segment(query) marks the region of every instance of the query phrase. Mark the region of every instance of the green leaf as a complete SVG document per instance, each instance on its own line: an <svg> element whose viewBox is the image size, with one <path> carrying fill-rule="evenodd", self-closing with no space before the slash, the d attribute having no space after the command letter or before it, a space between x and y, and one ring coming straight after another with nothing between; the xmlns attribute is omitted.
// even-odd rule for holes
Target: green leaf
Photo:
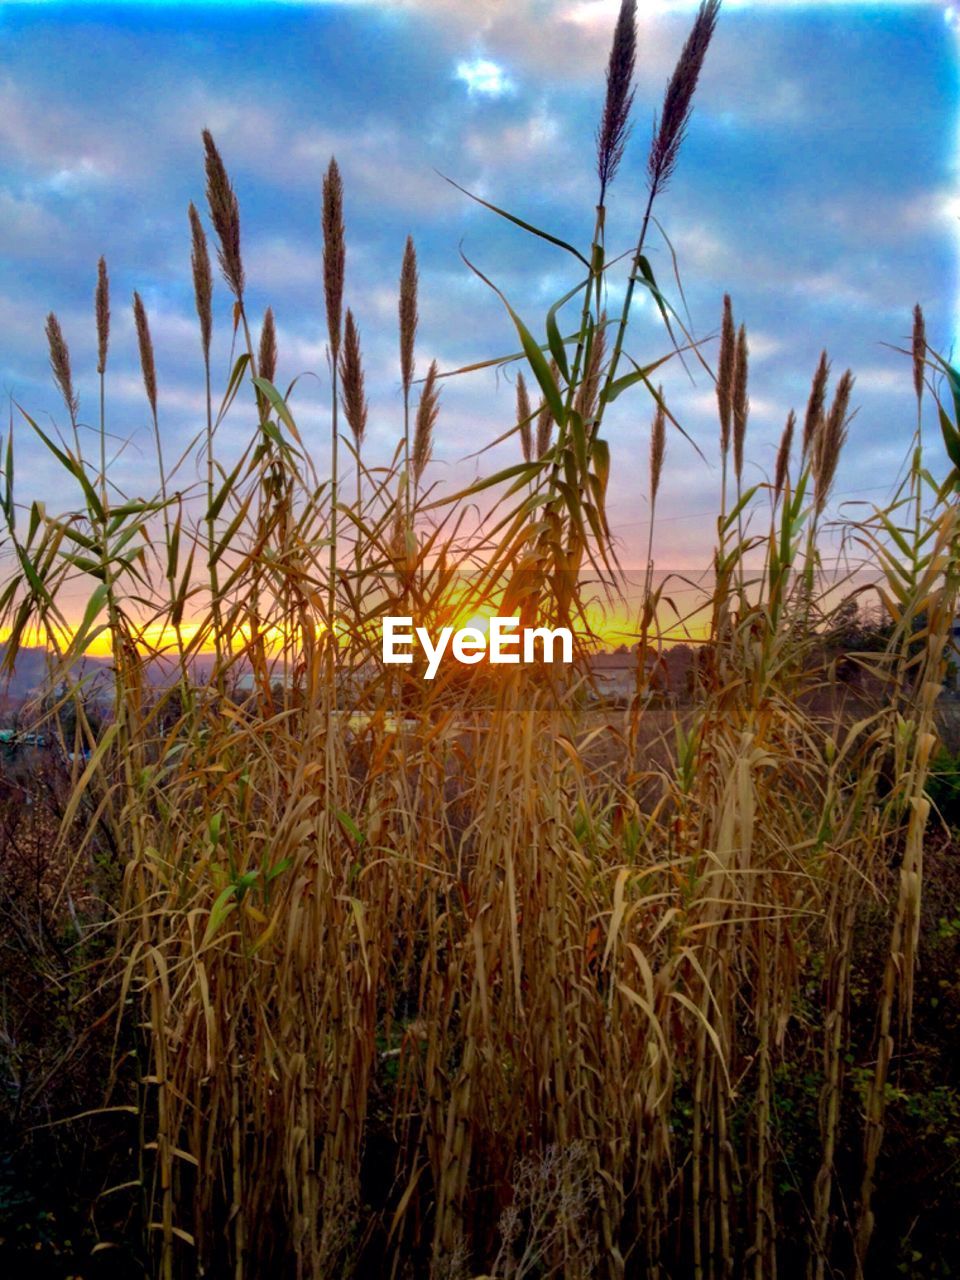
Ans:
<svg viewBox="0 0 960 1280"><path fill-rule="evenodd" d="M576 410L571 410L568 420L577 466L581 475L585 475L587 471L587 457L586 432L582 417Z"/></svg>
<svg viewBox="0 0 960 1280"><path fill-rule="evenodd" d="M540 347L536 342L501 290L470 262L461 251L464 262L501 300L513 321L518 333L529 364L539 384L556 423L562 427L564 423L564 408L563 399L550 371L549 365Z"/></svg>
<svg viewBox="0 0 960 1280"><path fill-rule="evenodd" d="M202 946L206 946L216 933L224 920L236 907L236 886L231 883L224 888L216 899L211 910L207 926L202 941Z"/></svg>
<svg viewBox="0 0 960 1280"><path fill-rule="evenodd" d="M631 373L617 378L604 392L602 396L602 403L606 405L614 402L623 391L640 382L645 382L652 373L672 358L674 353L671 352L658 360Z"/></svg>
<svg viewBox="0 0 960 1280"><path fill-rule="evenodd" d="M951 422L943 407L938 405L938 409L941 429L947 453L954 466L960 468L960 434Z"/></svg>
<svg viewBox="0 0 960 1280"><path fill-rule="evenodd" d="M438 175L466 196L491 211L532 234L569 252L582 262L585 267L590 268L590 263L578 250L568 243L503 210L479 197L437 170Z"/></svg>
<svg viewBox="0 0 960 1280"><path fill-rule="evenodd" d="M225 481L219 492L211 503L205 516L207 523L216 520L226 501L233 491L245 459L241 459Z"/></svg>
<svg viewBox="0 0 960 1280"><path fill-rule="evenodd" d="M673 340L673 335L668 308L669 304L659 289L651 266L647 258L641 254L638 259L638 264L645 284L654 298L656 302L669 335Z"/></svg>
<svg viewBox="0 0 960 1280"><path fill-rule="evenodd" d="M509 467L488 477L482 479L448 497L440 498L422 508L427 511L442 506L454 504L465 498L470 497L489 488L513 479L521 474L526 476L531 473L535 473L539 468L537 463L528 464L524 462Z"/></svg>
<svg viewBox="0 0 960 1280"><path fill-rule="evenodd" d="M344 811L337 809L336 814L337 818L341 826L346 832L358 845L362 846L365 842L365 837L349 814Z"/></svg>
<svg viewBox="0 0 960 1280"><path fill-rule="evenodd" d="M13 490L14 476L13 430L11 425L7 443L4 481L5 487L4 501L3 505L9 527L12 531L15 521L14 494Z"/></svg>
<svg viewBox="0 0 960 1280"><path fill-rule="evenodd" d="M38 425L19 405L18 407L25 419L65 468L76 478L82 489L89 508L95 519L101 521L105 518L99 497L90 482L81 462L61 450L42 430Z"/></svg>
<svg viewBox="0 0 960 1280"><path fill-rule="evenodd" d="M240 388L245 370L250 361L250 353L243 353L237 360L232 371L216 421L218 425L226 415Z"/></svg>
<svg viewBox="0 0 960 1280"><path fill-rule="evenodd" d="M283 397L274 385L266 379L256 376L253 380L256 387L262 392L281 420L287 427L298 444L302 443L297 427Z"/></svg>
<svg viewBox="0 0 960 1280"><path fill-rule="evenodd" d="M548 312L546 322L547 345L563 376L565 381L569 382L570 376L569 363L567 359L565 342L560 333L557 319L558 313L562 307L580 292L589 282L589 278L579 284L551 306Z"/></svg>
<svg viewBox="0 0 960 1280"><path fill-rule="evenodd" d="M63 667L68 666L80 656L98 634L102 632L103 628L92 634L91 628L107 602L109 591L107 583L101 583L94 590L89 600L82 620L74 634L71 642L63 657Z"/></svg>
<svg viewBox="0 0 960 1280"><path fill-rule="evenodd" d="M592 441L591 450L595 473L600 484L601 495L605 496L608 484L610 472L610 454L608 442L600 438L596 438Z"/></svg>

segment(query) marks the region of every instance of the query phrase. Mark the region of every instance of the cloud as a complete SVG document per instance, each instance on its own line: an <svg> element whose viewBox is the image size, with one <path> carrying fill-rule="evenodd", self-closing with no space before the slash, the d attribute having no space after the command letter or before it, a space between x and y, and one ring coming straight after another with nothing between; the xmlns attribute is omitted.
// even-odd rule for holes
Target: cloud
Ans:
<svg viewBox="0 0 960 1280"><path fill-rule="evenodd" d="M20 257L47 260L59 258L64 249L64 242L69 239L69 229L61 220L34 199L19 197L11 191L0 189L0 233L5 253Z"/></svg>
<svg viewBox="0 0 960 1280"><path fill-rule="evenodd" d="M551 113L544 102L525 118L508 122L497 128L471 128L464 137L464 151L474 161L481 164L495 166L527 164L536 156L547 156L555 164L557 146L561 138L561 126L559 118Z"/></svg>
<svg viewBox="0 0 960 1280"><path fill-rule="evenodd" d="M116 292L108 383L121 425L146 422L128 300L135 287L147 299L156 347L166 436L172 452L189 441L198 423L199 351L189 278L185 201L203 202L202 126L213 129L240 195L254 342L267 301L278 316L281 378L314 369L296 390L295 410L323 472L329 431L319 232L320 181L335 152L346 182L349 297L360 323L371 404L370 459L384 462L399 436L395 290L404 235L414 232L421 258L420 371L435 354L446 369L517 349L516 336L498 299L457 259L458 244L491 276L541 337L546 307L578 282L578 267L570 257L482 210L437 178L434 168L585 249L593 226L595 132L616 0L410 0L406 3L343 4L319 17L292 6L184 10L176 26L141 9L115 23L105 9L76 6L17 20L0 79L0 238L6 274L0 308L3 378L33 411L59 413L42 342L44 308L56 304L70 341L84 412L96 403L91 306L95 255L106 251ZM656 211L674 246L696 336L716 333L724 290L747 325L751 350L750 458L767 468L788 406L803 407L820 346L858 373L858 453L845 487L868 484L899 440L910 388L895 356L887 369L879 342L901 340L915 299L925 302L932 341L946 350L950 338L957 227L953 113L954 41L938 21L892 8L883 23L821 4L781 21L768 7L727 5L706 67L677 177ZM643 9L636 126L608 215L605 238L610 256L633 245L646 198L644 163L650 120L689 25L691 5L650 2ZM514 388L493 372L445 381L437 448L442 483L473 474L476 462L456 462L511 424ZM678 436L671 436L664 487L662 554L696 562L716 499L717 477ZM611 480L612 517L629 525L639 519L634 460L646 450L651 406L641 395L618 400L606 425L616 459ZM692 391L676 359L661 369L668 398L712 462L716 453L715 402L709 378L687 357L698 383ZM628 333L629 355L646 364L671 348L649 294L640 292ZM653 233L646 245L661 288L684 316L667 246ZM230 360L229 298L218 280L215 368L221 381ZM145 485L151 440L137 429L138 454L120 462L117 484ZM240 405L223 432L224 449L240 448L250 423ZM618 314L628 262L611 272L608 308ZM517 442L508 440L482 465L514 461ZM929 55L918 66L917 38ZM576 303L561 318L575 325Z"/></svg>
<svg viewBox="0 0 960 1280"><path fill-rule="evenodd" d="M465 83L469 94L497 98L514 91L514 86L501 66L487 58L477 57L470 61L460 61L455 68L455 78Z"/></svg>

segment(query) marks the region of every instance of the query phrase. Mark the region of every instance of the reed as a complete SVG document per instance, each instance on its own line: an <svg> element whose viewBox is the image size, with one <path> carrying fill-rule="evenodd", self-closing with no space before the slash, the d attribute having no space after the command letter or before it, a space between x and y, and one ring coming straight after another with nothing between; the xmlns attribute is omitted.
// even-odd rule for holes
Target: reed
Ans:
<svg viewBox="0 0 960 1280"><path fill-rule="evenodd" d="M370 435L359 327L345 300L346 230L339 168L331 161L323 186L324 303L332 382L330 475L319 482L295 393L278 391L276 328L268 308L256 353L246 329L239 201L210 133L203 133L209 209L246 350L215 371L212 274L201 218L190 205L191 257L208 407L200 481L174 494L162 447L156 365L146 308L135 294L135 323L157 451L155 484L107 510L107 470L62 450L28 417L77 485L77 508L55 516L37 502L26 525L2 492L10 561L0 595L8 667L36 634L49 646L58 702L77 708L77 742L55 854L79 873L114 849L116 895L98 929L111 940L110 962L84 980L113 1003L117 1039L105 1103L135 1117L133 1152L120 1148L100 1203L122 1196L146 1271L166 1279L204 1275L613 1278L868 1274L878 1261L875 1216L894 1075L910 1035L921 928L928 778L958 575L957 475L935 487L914 452L912 482L923 495L913 530L901 528L896 505L842 524L846 544L866 545L880 568L887 625L862 661L870 679L853 711L837 693L836 600L821 533L853 412L854 376L844 373L828 406L829 359L819 361L803 423L788 416L771 482L749 483L747 335L725 297L716 383L723 478L711 583L683 627L704 626L691 695L658 709L671 591L653 584L666 456L673 329L663 331L667 355L626 350L629 297L637 284L658 290L643 251L647 219L627 260L628 304L609 328L599 289L607 272L601 212L571 295L582 322L564 341L554 308L542 343L510 309L523 353L505 436L519 432L522 459L451 494L431 454L441 419L440 368L432 361L414 399L419 282L414 240L406 240L399 289L401 407L388 451ZM591 702L591 602L598 580L615 603L623 583L605 503L611 468L634 466L635 440L615 459L603 433L608 405L627 394L650 397L649 526L635 698L625 711ZM443 668L432 683L383 665L375 617L401 608L432 628L501 608L541 625L573 622L579 658L569 672ZM659 114L648 165L647 211L674 171L719 6L700 7ZM601 209L621 168L634 94L635 4L620 7L597 142ZM103 628L113 656L114 708L100 729L85 716L80 662ZM77 405L68 350L52 314L46 329L56 387L75 426ZM356 462L356 500L338 482L339 415ZM95 309L102 390L109 310L103 266ZM63 602L81 581L90 594L80 621L67 626ZM216 430L228 411L248 438L229 454ZM930 351L923 335L912 350L917 401ZM949 448L960 457L960 426L940 404ZM760 548L765 572L747 575L743 558ZM737 507L728 511L727 456L737 484ZM871 983L863 958L881 952ZM215 414L211 375L225 388Z"/></svg>
<svg viewBox="0 0 960 1280"><path fill-rule="evenodd" d="M336 595L339 482L339 430L338 425L339 395L338 391L339 363L342 340L342 315L345 280L345 235L343 205L343 185L336 159L331 158L323 183L323 253L324 291L330 358L331 386L331 451L329 563L328 576L327 633L330 640L331 670L336 641Z"/></svg>

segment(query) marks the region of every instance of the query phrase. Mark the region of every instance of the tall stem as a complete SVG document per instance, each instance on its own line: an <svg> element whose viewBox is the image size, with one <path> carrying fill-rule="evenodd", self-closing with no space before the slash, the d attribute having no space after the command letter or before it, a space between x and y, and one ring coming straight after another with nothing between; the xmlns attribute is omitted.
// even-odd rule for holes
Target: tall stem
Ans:
<svg viewBox="0 0 960 1280"><path fill-rule="evenodd" d="M338 512L338 363L336 352L331 359L332 375L331 463L331 507L328 596L328 626L329 630L331 686L334 678L334 651L332 647L336 642L335 623L337 558Z"/></svg>
<svg viewBox="0 0 960 1280"><path fill-rule="evenodd" d="M210 583L211 601L214 629L214 643L217 662L218 678L220 671L222 634L218 576L216 562L214 558L215 546L215 520L211 513L214 500L214 477L213 426L211 380L209 352L205 350L204 355L205 374L207 502L208 563Z"/></svg>
<svg viewBox="0 0 960 1280"><path fill-rule="evenodd" d="M633 296L640 270L640 263L653 205L658 189L658 185L655 181L651 186L631 270L615 343L603 391L599 400L598 413L602 414L607 396L614 381L622 350Z"/></svg>

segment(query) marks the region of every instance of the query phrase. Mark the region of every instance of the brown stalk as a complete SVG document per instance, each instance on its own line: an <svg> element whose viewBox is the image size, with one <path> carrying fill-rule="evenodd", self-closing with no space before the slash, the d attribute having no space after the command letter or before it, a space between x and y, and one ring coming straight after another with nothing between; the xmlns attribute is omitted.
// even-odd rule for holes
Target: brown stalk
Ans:
<svg viewBox="0 0 960 1280"><path fill-rule="evenodd" d="M210 354L213 324L212 296L213 292L213 278L206 236L200 216L194 204L190 202L188 212L191 234L191 261L195 306L200 327L204 367L206 414L206 469L207 509L208 513L213 509L214 499L215 466ZM215 648L219 659L221 652L221 617L219 595L219 577L215 557L215 520L207 514L207 547L211 602L213 616Z"/></svg>

